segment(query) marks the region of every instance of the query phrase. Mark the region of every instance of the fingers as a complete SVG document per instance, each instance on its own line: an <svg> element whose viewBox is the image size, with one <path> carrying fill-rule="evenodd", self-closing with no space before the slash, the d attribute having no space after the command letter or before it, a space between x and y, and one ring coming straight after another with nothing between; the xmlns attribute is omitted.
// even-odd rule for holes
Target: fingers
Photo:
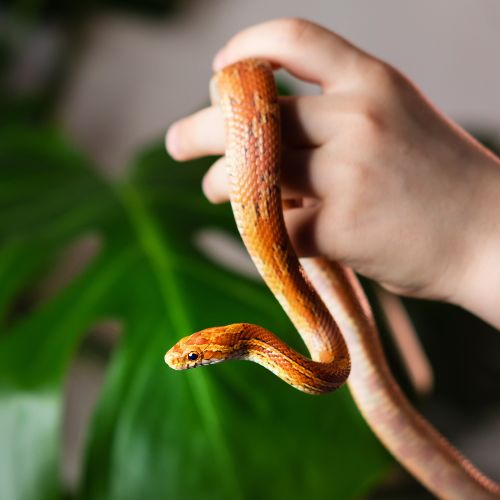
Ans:
<svg viewBox="0 0 500 500"><path fill-rule="evenodd" d="M337 258L334 254L335 245L328 241L327 237L331 232L328 227L330 222L328 213L320 203L312 206L287 210L284 214L286 228L294 249L299 257L314 257L318 255L328 256L330 258Z"/></svg>
<svg viewBox="0 0 500 500"><path fill-rule="evenodd" d="M317 222L321 215L321 206L317 205L316 206L286 210L284 213L285 224L293 247L299 257L312 257L320 254L320 241L318 241L316 228Z"/></svg>
<svg viewBox="0 0 500 500"><path fill-rule="evenodd" d="M167 132L165 140L166 148L173 158L179 161L183 161L204 156L212 155L223 154L224 150L224 137L223 122L221 110L217 107L208 107L176 122L172 124Z"/></svg>
<svg viewBox="0 0 500 500"><path fill-rule="evenodd" d="M319 148L313 149L293 150L285 149L282 153L281 166L281 194L284 199L311 198L321 198L325 193L325 186L328 186L331 175L330 169L324 167L329 163L324 159L330 152ZM226 172L226 157L220 157L208 170L202 182L203 193L213 203L221 203L229 200L229 184Z"/></svg>
<svg viewBox="0 0 500 500"><path fill-rule="evenodd" d="M320 26L301 19L286 18L266 22L249 28L235 35L216 56L214 60L214 69L218 70L227 65L247 57L261 57L269 60L273 63L284 67L297 77L320 85L326 90L333 88L352 74L353 64L370 57L343 38Z"/></svg>
<svg viewBox="0 0 500 500"><path fill-rule="evenodd" d="M327 250L331 252L331 248L326 245L324 236L329 233L322 230L318 230L319 224L325 224L326 217L320 203L307 199L304 207L299 204L299 208L288 208L283 211L286 228L293 246L296 252L299 257L308 257L320 255L326 255ZM227 182L224 170L224 158L221 158L215 163L210 172L204 180L203 187L206 196L212 201L223 201L227 200ZM208 176L219 177L217 181L206 183ZM288 207L293 207L294 203L290 203ZM220 188L225 185L225 189Z"/></svg>
<svg viewBox="0 0 500 500"><path fill-rule="evenodd" d="M316 95L317 96L289 97L280 97L280 113L282 133L282 143L294 147L305 147L320 146L330 139L335 120L335 105L333 101L338 101L336 97L328 97Z"/></svg>
<svg viewBox="0 0 500 500"><path fill-rule="evenodd" d="M283 144L293 147L305 147L320 146L329 140L332 130L338 130L339 126L336 110L340 110L344 107L340 96L331 96L327 98L320 96L306 96L302 97L280 97L280 103ZM211 155L224 154L224 135L222 113L218 107L208 107L171 125L166 136L166 146L171 156L180 161Z"/></svg>
<svg viewBox="0 0 500 500"><path fill-rule="evenodd" d="M225 157L221 157L212 165L203 178L202 185L203 192L207 199L213 203L220 203L228 201L229 197L229 184L226 169L226 164Z"/></svg>
<svg viewBox="0 0 500 500"><path fill-rule="evenodd" d="M323 209L323 205L317 202L310 200L306 200L305 206L297 208L288 208L283 211L286 228L295 251L299 257L310 257L320 255L325 255L332 256L332 249L334 245L328 241L328 235L332 232L328 230L329 220L329 216L327 211ZM220 182L213 185L220 186Z"/></svg>

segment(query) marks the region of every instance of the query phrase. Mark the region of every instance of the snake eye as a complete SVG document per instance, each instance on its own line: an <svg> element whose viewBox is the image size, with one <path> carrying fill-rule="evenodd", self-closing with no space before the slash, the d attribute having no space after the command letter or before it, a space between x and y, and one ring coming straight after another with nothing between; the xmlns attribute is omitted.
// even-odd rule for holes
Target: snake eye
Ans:
<svg viewBox="0 0 500 500"><path fill-rule="evenodd" d="M190 352L187 357L190 361L194 361L198 358L198 354L195 352Z"/></svg>

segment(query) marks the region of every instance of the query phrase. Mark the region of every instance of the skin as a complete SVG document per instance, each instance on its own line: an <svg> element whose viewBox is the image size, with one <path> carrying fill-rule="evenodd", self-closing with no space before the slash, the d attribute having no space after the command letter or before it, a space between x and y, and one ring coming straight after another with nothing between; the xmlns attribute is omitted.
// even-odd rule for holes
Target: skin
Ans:
<svg viewBox="0 0 500 500"><path fill-rule="evenodd" d="M283 67L298 78L318 84L323 92L317 96L282 98L280 104L283 124L282 185L284 198L306 198L305 206L285 211L285 220L294 248L300 256L322 256L338 261L379 282L391 291L411 296L443 300L462 306L500 329L500 309L497 304L500 280L500 160L432 106L416 87L396 69L357 48L331 31L301 19L278 19L251 27L235 35L215 56L214 71L246 57L260 57L271 61L276 68ZM224 152L223 116L217 107L209 107L174 123L167 132L167 149L174 158L180 161ZM208 171L203 181L204 194L214 203L228 201L228 187L223 156Z"/></svg>

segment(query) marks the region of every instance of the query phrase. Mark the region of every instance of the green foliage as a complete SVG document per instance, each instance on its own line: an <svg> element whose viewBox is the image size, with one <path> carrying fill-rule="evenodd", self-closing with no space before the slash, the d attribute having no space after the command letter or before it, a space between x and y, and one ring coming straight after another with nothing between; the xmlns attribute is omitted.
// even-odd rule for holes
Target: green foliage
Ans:
<svg viewBox="0 0 500 500"><path fill-rule="evenodd" d="M113 354L88 434L80 496L87 499L118 499L353 498L365 493L385 472L391 461L363 422L345 388L327 397L310 397L291 389L262 368L249 363L237 362L186 372L171 371L163 362L164 352L180 337L208 326L244 321L262 324L290 340L297 336L273 297L264 286L241 276L211 261L194 243L197 232L208 227L236 234L230 208L209 205L200 194L199 183L209 160L180 165L168 158L160 145L149 150L136 161L126 182L111 185L94 173L86 160L55 133L18 128L0 131L0 499L59 498L61 490L58 474L60 456L62 387L69 366L86 331L101 320L113 318L123 326L121 340ZM49 300L22 307L22 297L29 296L49 271L68 244L89 233L98 236L101 249L79 276Z"/></svg>
<svg viewBox="0 0 500 500"><path fill-rule="evenodd" d="M167 15L179 9L187 0L73 0L69 3L62 0L40 0L36 1L24 0L4 0L4 7L17 16L32 22L38 22L46 20L69 22L73 22L80 17L86 17L100 9L116 9L152 17Z"/></svg>

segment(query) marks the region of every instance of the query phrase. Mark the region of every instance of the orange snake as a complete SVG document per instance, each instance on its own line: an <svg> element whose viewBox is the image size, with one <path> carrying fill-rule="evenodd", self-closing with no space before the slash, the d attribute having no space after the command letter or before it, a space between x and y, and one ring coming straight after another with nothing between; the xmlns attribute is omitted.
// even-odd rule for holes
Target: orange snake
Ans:
<svg viewBox="0 0 500 500"><path fill-rule="evenodd" d="M293 386L305 392L318 394L335 390L349 377L348 386L362 414L375 433L401 464L439 498L462 499L500 498L500 486L485 476L470 463L413 408L396 383L386 362L369 305L355 275L351 270L321 258L298 259L292 248L284 224L279 179L280 141L279 107L271 66L263 61L250 58L227 67L215 75L211 83L212 98L220 104L224 116L226 140L226 157L230 182L230 199L239 232L257 268L301 335L311 355L312 361L293 350L273 334L260 326L241 324L206 329L182 339L167 352L165 360L173 369L186 369L232 359L246 359L259 363Z"/></svg>

